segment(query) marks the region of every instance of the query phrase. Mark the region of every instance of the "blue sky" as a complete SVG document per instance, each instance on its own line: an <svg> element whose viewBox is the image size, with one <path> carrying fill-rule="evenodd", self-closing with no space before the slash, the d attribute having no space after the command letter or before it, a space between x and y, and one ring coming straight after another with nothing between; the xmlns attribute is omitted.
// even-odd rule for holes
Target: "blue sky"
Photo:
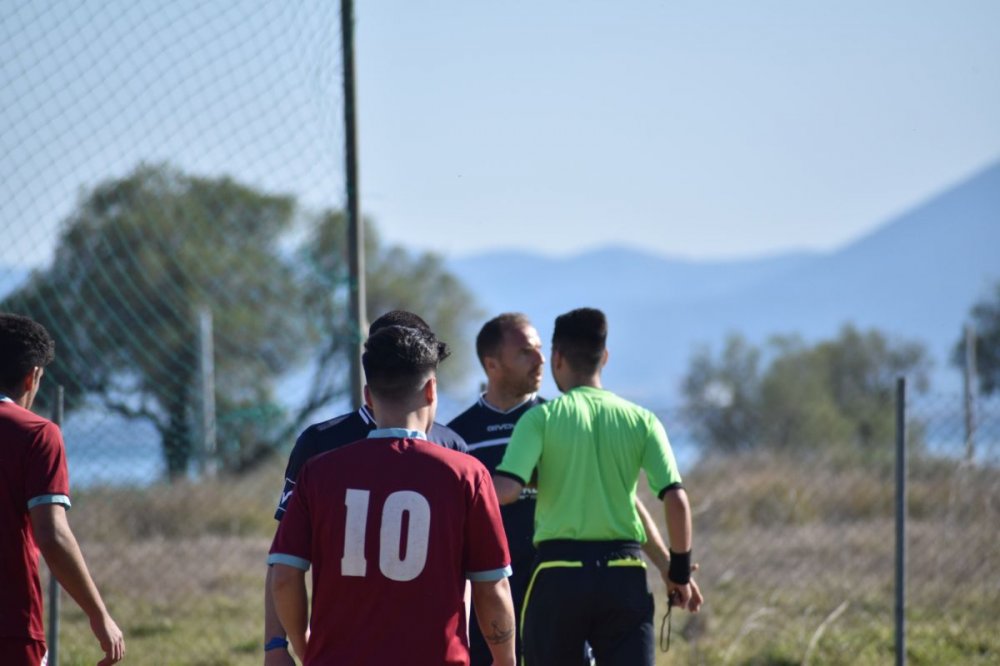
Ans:
<svg viewBox="0 0 1000 666"><path fill-rule="evenodd" d="M667 255L706 259L836 248L1000 158L1000 2L722 2L609 1L483 2L357 2L357 45L362 207L389 241L455 255L514 247L559 256L606 244L624 244ZM338 18L331 2L229 2L216 5L186 2L84 3L79 7L43 2L4 3L0 11L0 226L10 241L0 248L0 263L39 264L49 259L60 221L71 211L79 189L127 172L140 161L167 160L195 173L226 173L268 189L294 192L313 207L342 202Z"/></svg>

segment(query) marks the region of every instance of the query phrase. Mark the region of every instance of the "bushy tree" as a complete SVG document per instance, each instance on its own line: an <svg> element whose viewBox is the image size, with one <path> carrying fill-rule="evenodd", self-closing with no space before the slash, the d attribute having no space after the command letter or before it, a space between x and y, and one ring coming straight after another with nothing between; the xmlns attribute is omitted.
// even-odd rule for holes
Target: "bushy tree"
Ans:
<svg viewBox="0 0 1000 666"><path fill-rule="evenodd" d="M43 409L57 383L65 386L68 411L93 403L127 418L147 420L158 430L169 476L184 475L198 450L197 399L200 394L198 312L206 307L212 314L217 418L218 462L227 469L240 469L291 438L309 413L346 394L345 354L357 328L348 322L344 215L331 210L315 216L299 210L293 196L264 193L226 177L206 178L188 175L166 165L141 166L125 177L104 183L84 195L63 226L51 267L33 274L24 286L6 298L0 308L28 314L46 325L57 340L57 358L40 399ZM413 256L397 248L385 248L369 233L370 311L390 305L416 310L449 334L459 330L459 319L474 312L471 295L430 255ZM314 365L313 381L302 405L290 412L275 396L277 379L305 363Z"/></svg>
<svg viewBox="0 0 1000 666"><path fill-rule="evenodd" d="M802 452L815 449L846 448L872 454L876 445L890 441L894 427L893 400L896 376L909 375L918 390L926 390L928 361L925 350L917 343L889 340L881 331L860 331L848 324L834 339L809 345L797 336L773 337L762 351L738 336L731 336L717 359L704 349L693 357L684 385L686 407L704 443L715 450L727 451L760 448Z"/></svg>
<svg viewBox="0 0 1000 666"><path fill-rule="evenodd" d="M347 220L342 211L327 210L309 224L309 233L296 255L296 262L306 294L305 301L312 327L320 332L320 340L315 352L309 397L299 410L299 420L307 417L332 399L344 395L348 388L346 373L341 371L350 345L358 336L357 324L351 320L348 305L349 276L345 243ZM371 219L365 221L366 309L370 320L396 308L414 311L427 321L438 337L456 347L469 336L469 323L478 321L482 315L471 292L452 274L445 269L443 259L432 253L413 253L399 246L384 243ZM440 373L443 386L458 380L469 370L456 353L443 364Z"/></svg>
<svg viewBox="0 0 1000 666"><path fill-rule="evenodd" d="M295 362L311 335L298 313L303 303L289 267L279 254L279 241L292 224L296 204L290 196L263 194L226 178L210 179L189 176L165 166L142 166L126 177L102 184L84 197L64 224L51 268L34 274L25 287L9 297L3 307L24 312L42 321L53 333L59 348L48 389L58 383L66 387L67 407L72 411L87 395L123 417L148 420L160 434L167 469L172 477L185 473L194 451L193 410L199 384L197 308L209 307L214 315L217 391L230 403L272 404L272 380ZM219 440L228 438L223 428Z"/></svg>
<svg viewBox="0 0 1000 666"><path fill-rule="evenodd" d="M760 427L758 408L760 385L760 370L761 352L738 334L729 335L719 358L713 358L708 347L701 348L693 357L683 383L686 415L693 421L698 437L718 450L733 451L752 448L758 440Z"/></svg>

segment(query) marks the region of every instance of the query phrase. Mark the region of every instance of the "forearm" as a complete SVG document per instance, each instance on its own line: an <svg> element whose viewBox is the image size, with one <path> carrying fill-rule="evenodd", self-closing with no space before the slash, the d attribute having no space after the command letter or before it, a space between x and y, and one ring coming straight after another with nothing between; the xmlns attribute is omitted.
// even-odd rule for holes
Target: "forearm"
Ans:
<svg viewBox="0 0 1000 666"><path fill-rule="evenodd" d="M515 666L515 618L509 583L506 578L493 582L472 582L472 598L481 632L492 654L494 666Z"/></svg>
<svg viewBox="0 0 1000 666"><path fill-rule="evenodd" d="M264 656L264 666L295 666L295 661L292 656L293 647L276 645L272 641L276 639L286 638L286 633L278 616L272 591L272 567L268 566L267 571L264 598L264 636L263 643L265 647Z"/></svg>
<svg viewBox="0 0 1000 666"><path fill-rule="evenodd" d="M287 633L288 638L300 659L304 658L306 645L306 634L308 623L308 603L305 582L305 572L282 564L276 564L272 567L271 583L273 604L280 624Z"/></svg>
<svg viewBox="0 0 1000 666"><path fill-rule="evenodd" d="M510 504L518 500L523 489L524 485L509 477L502 475L493 475L493 482L499 504L504 505Z"/></svg>
<svg viewBox="0 0 1000 666"><path fill-rule="evenodd" d="M660 572L662 576L666 577L670 560L668 549L656 524L651 515L642 502L637 497L636 502L636 509L645 531L647 538L642 547L644 553L647 557Z"/></svg>
<svg viewBox="0 0 1000 666"><path fill-rule="evenodd" d="M686 493L681 487L667 492L663 497L670 550L676 553L688 553L692 547L692 524L690 507Z"/></svg>
<svg viewBox="0 0 1000 666"><path fill-rule="evenodd" d="M92 621L107 615L107 611L99 592L90 574L77 541L68 524L63 521L57 521L47 528L36 529L37 545L47 565L59 583Z"/></svg>
<svg viewBox="0 0 1000 666"><path fill-rule="evenodd" d="M265 581L264 604L264 640L265 642L275 637L285 637L286 633L276 611L272 590L272 572L273 567L268 566Z"/></svg>

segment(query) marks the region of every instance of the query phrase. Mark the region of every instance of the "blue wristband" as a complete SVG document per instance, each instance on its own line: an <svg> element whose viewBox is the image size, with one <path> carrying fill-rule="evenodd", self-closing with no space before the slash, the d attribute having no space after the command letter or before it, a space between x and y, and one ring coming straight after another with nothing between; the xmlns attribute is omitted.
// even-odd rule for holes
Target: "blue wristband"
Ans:
<svg viewBox="0 0 1000 666"><path fill-rule="evenodd" d="M284 649L288 647L289 643L287 639L282 637L272 637L264 644L264 651L269 651L277 649Z"/></svg>

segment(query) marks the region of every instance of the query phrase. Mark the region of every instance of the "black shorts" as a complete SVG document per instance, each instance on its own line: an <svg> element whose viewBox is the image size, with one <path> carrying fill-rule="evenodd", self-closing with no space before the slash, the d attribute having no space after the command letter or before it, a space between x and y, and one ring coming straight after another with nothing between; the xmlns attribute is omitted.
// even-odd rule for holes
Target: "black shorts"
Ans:
<svg viewBox="0 0 1000 666"><path fill-rule="evenodd" d="M581 660L580 651L584 641L589 642L599 666L654 666L653 599L647 581L645 564L641 558L641 547L635 542L548 541L539 544L536 564L526 595L521 618L524 666L578 666Z"/></svg>

